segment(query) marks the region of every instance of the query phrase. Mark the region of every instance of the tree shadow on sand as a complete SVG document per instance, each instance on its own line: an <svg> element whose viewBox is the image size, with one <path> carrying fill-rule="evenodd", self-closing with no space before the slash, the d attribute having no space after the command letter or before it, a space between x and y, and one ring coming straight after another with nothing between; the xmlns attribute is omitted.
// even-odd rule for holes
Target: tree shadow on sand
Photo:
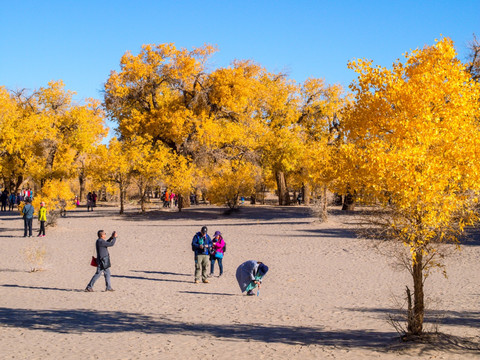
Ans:
<svg viewBox="0 0 480 360"><path fill-rule="evenodd" d="M329 228L327 229L313 229L303 230L303 232L310 233L312 235L307 235L303 233L298 235L288 235L291 237L320 237L337 238L356 239L357 236L354 230L342 228Z"/></svg>
<svg viewBox="0 0 480 360"><path fill-rule="evenodd" d="M129 270L132 272L150 274L168 275L179 276L187 276L191 277L193 275L191 274L179 273L160 271L155 271L137 270Z"/></svg>
<svg viewBox="0 0 480 360"><path fill-rule="evenodd" d="M29 286L25 286L13 284L2 284L4 285L0 285L1 286L11 288L18 288L29 289L42 290L55 291L74 292L82 292L85 290L73 289L59 288L51 287L47 287Z"/></svg>
<svg viewBox="0 0 480 360"><path fill-rule="evenodd" d="M391 346L392 350L396 349L399 350L409 348L415 348L421 354L433 350L439 351L464 352L474 353L480 355L480 337L473 338L457 336L436 331L429 333L427 328L426 334L419 337L413 337L406 341ZM453 311L429 310L424 320L425 325L434 325L433 328L444 325L462 326L476 328L480 328L480 311ZM386 308L348 308L347 311L363 312L377 314L380 318L389 319L402 323L406 322L405 312L398 309Z"/></svg>
<svg viewBox="0 0 480 360"><path fill-rule="evenodd" d="M440 310L427 310L424 322L427 323L432 323L442 325L464 326L469 327L480 328L480 311L462 311ZM404 320L405 316L405 312L398 309L388 308L348 308L347 311L362 312L376 314L378 314L379 318L391 318L398 321Z"/></svg>
<svg viewBox="0 0 480 360"><path fill-rule="evenodd" d="M137 280L145 280L162 282L166 282L185 283L191 283L191 281L172 279L154 278L139 276L124 275L118 274L112 274L111 277L116 278L121 278Z"/></svg>
<svg viewBox="0 0 480 360"><path fill-rule="evenodd" d="M207 295L212 296L210 295L217 296L243 296L240 294L222 293L209 292L191 291L179 291L179 293L187 294L202 295Z"/></svg>
<svg viewBox="0 0 480 360"><path fill-rule="evenodd" d="M396 334L361 330L327 331L319 327L303 327L261 324L229 324L187 323L176 321L160 316L155 317L141 314L115 311L73 310L36 310L4 308L0 306L0 326L13 327L67 334L74 334L95 332L100 333L131 332L138 332L148 334L166 334L196 336L213 336L233 340L247 340L270 343L280 343L292 345L314 345L333 346L347 348L362 348L375 349L380 351L392 343L392 338Z"/></svg>
<svg viewBox="0 0 480 360"><path fill-rule="evenodd" d="M176 212L161 210L150 210L142 214L137 212L135 213L130 212L125 216L125 220L130 221L172 220L206 220L229 219L240 219L252 221L292 220L300 220L312 217L311 209L307 207L285 206L249 206L243 207L229 215L225 215L226 208L211 206L197 206L183 209L182 212Z"/></svg>
<svg viewBox="0 0 480 360"><path fill-rule="evenodd" d="M280 343L290 345L308 345L326 346L344 349L365 349L383 353L404 351L410 347L420 354L424 354L430 351L440 351L452 353L479 353L478 343L472 341L468 342L461 338L440 335L436 341L423 344L415 343L402 343L395 332L383 332L364 330L326 330L320 327L313 327L261 324L256 323L248 324L219 324L197 323L176 321L163 316L151 316L138 313L115 311L69 310L37 310L8 308L0 307L0 326L38 330L62 334L103 333L138 332L137 333L195 336L213 336L220 339L226 339L234 341L251 341L269 343Z"/></svg>
<svg viewBox="0 0 480 360"><path fill-rule="evenodd" d="M466 228L465 236L463 236L460 240L461 245L466 246L480 246L480 226L475 226L477 227L470 227Z"/></svg>
<svg viewBox="0 0 480 360"><path fill-rule="evenodd" d="M119 213L119 210L114 210L111 208L107 209L105 209L93 211L88 211L85 209L80 209L68 210L63 218L103 218L107 217L109 218L113 218L121 216Z"/></svg>

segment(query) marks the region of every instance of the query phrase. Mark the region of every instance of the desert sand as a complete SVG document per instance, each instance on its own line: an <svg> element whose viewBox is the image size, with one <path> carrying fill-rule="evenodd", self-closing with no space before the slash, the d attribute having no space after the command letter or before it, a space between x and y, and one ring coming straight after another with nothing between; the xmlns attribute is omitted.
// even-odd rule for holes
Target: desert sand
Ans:
<svg viewBox="0 0 480 360"><path fill-rule="evenodd" d="M460 359L479 358L480 240L472 239L446 259L447 278L437 271L427 279L425 289L429 313L424 326L448 334L431 343L403 343L387 320L389 316L398 317L406 286L411 284L409 273L393 269L390 258L374 249L378 241L358 238L355 232L361 221L353 214L342 213L338 208L332 208L328 222L318 223L308 207L245 206L238 212L226 217L223 208L211 206L193 206L180 213L153 207L144 215L138 214L138 207L130 206L125 215L118 215L118 207L101 205L91 213L80 207L59 219L56 228L47 227L47 236L40 239L47 251L42 271L32 272L22 253L37 238L23 238L23 223L18 213L0 213L0 359L288 359ZM224 259L224 276L212 278L209 284L194 284L194 256L190 246L193 234L206 224L211 235L216 229L222 232L227 243L227 252ZM89 265L98 229L119 232L116 245L110 248L113 292L106 292L103 276L95 285L93 294L83 291L96 269ZM264 261L270 269L258 296L249 297L241 294L235 276L236 266L249 259ZM34 230L39 228L35 219Z"/></svg>

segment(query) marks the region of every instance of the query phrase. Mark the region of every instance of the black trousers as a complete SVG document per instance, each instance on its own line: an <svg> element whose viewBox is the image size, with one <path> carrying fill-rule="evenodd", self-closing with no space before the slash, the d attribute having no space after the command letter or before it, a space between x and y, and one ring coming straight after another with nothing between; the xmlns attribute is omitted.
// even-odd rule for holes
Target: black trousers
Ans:
<svg viewBox="0 0 480 360"><path fill-rule="evenodd" d="M41 235L45 235L45 221L40 221L40 229L38 234L39 236Z"/></svg>
<svg viewBox="0 0 480 360"><path fill-rule="evenodd" d="M28 235L31 236L32 236L32 228L33 218L28 218L30 219L24 218L24 237L28 236L27 235L27 228L28 230Z"/></svg>

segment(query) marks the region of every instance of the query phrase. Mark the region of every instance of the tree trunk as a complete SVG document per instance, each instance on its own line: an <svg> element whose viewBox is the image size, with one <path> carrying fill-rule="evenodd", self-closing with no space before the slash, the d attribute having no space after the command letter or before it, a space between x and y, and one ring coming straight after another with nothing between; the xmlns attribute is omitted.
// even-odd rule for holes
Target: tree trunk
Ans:
<svg viewBox="0 0 480 360"><path fill-rule="evenodd" d="M9 193L14 192L16 195L15 183L14 178L7 179L9 180L7 181L4 177L4 185L7 185L8 182L8 189Z"/></svg>
<svg viewBox="0 0 480 360"><path fill-rule="evenodd" d="M123 214L124 212L124 196L125 194L124 185L122 181L119 182L120 200L120 214Z"/></svg>
<svg viewBox="0 0 480 360"><path fill-rule="evenodd" d="M413 313L411 317L409 317L409 323L407 324L407 328L410 333L414 335L418 335L422 334L423 329L424 313L424 303L423 280L423 257L421 249L415 250L416 260L413 266L413 270L412 274L414 286L414 292Z"/></svg>
<svg viewBox="0 0 480 360"><path fill-rule="evenodd" d="M140 200L140 204L141 212L142 214L146 212L145 200L146 194L146 186L141 178L138 182L137 184L139 192Z"/></svg>
<svg viewBox="0 0 480 360"><path fill-rule="evenodd" d="M141 198L140 196L140 202L141 212L144 213L146 212L145 199L145 195L142 190L142 192L140 194Z"/></svg>
<svg viewBox="0 0 480 360"><path fill-rule="evenodd" d="M284 172L280 171L277 171L276 173L277 189L278 191L279 205L290 205L290 197L288 191Z"/></svg>
<svg viewBox="0 0 480 360"><path fill-rule="evenodd" d="M17 177L17 181L14 186L15 188L14 192L15 192L16 195L19 191L20 187L23 182L23 175L18 175Z"/></svg>
<svg viewBox="0 0 480 360"><path fill-rule="evenodd" d="M306 183L308 184L304 184L303 189L303 196L304 204L308 206L309 204L310 206L311 196L311 188L310 184Z"/></svg>
<svg viewBox="0 0 480 360"><path fill-rule="evenodd" d="M344 198L342 210L347 211L353 211L355 207L356 196L356 192L354 190L353 194L349 191L347 191L347 193Z"/></svg>
<svg viewBox="0 0 480 360"><path fill-rule="evenodd" d="M79 175L79 189L80 187L79 194L79 200L80 202L83 201L83 195L85 192L85 177L83 171L81 171L81 173Z"/></svg>
<svg viewBox="0 0 480 360"><path fill-rule="evenodd" d="M328 215L327 210L328 212L328 207L327 190L327 186L323 185L322 187L321 202L321 206L320 217L322 221L323 222L327 220Z"/></svg>
<svg viewBox="0 0 480 360"><path fill-rule="evenodd" d="M178 194L178 208L179 212L181 212L183 208L186 208L190 207L190 197L188 196L184 196L180 194Z"/></svg>

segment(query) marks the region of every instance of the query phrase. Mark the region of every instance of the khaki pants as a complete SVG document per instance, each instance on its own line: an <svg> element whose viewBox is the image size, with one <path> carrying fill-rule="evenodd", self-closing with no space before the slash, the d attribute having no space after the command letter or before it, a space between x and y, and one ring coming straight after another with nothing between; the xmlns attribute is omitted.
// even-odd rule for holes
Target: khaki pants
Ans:
<svg viewBox="0 0 480 360"><path fill-rule="evenodd" d="M209 264L209 255L197 255L196 259L195 260L195 280L200 280L200 274L203 282L207 279L207 271Z"/></svg>

